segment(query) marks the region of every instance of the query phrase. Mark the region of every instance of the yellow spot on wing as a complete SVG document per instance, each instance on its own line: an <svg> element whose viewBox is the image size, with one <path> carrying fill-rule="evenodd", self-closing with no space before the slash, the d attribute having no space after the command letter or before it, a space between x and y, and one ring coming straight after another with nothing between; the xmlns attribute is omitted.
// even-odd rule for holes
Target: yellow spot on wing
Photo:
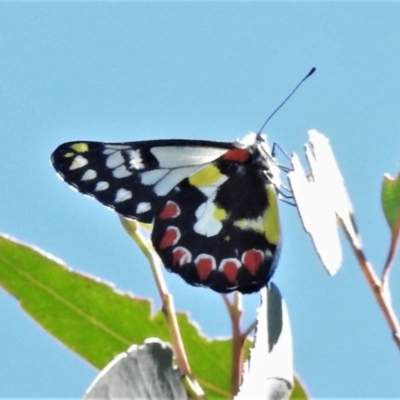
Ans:
<svg viewBox="0 0 400 400"><path fill-rule="evenodd" d="M69 158L75 156L75 153L69 152L67 153L65 153L64 156L65 158Z"/></svg>
<svg viewBox="0 0 400 400"><path fill-rule="evenodd" d="M278 244L280 240L280 234L281 230L280 228L279 213L276 193L274 188L271 184L266 186L266 191L269 205L264 214L264 222L265 236L270 243L274 244Z"/></svg>
<svg viewBox="0 0 400 400"><path fill-rule="evenodd" d="M216 166L212 164L208 166L195 173L189 177L189 183L192 185L197 187L213 185L218 183L218 181L225 177Z"/></svg>
<svg viewBox="0 0 400 400"><path fill-rule="evenodd" d="M226 210L222 208L218 208L216 207L213 213L213 217L217 220L220 221L225 220L227 215Z"/></svg>
<svg viewBox="0 0 400 400"><path fill-rule="evenodd" d="M69 147L79 153L83 153L87 151L88 151L88 144L84 142L77 142L79 143L75 143Z"/></svg>
<svg viewBox="0 0 400 400"><path fill-rule="evenodd" d="M266 193L269 205L265 211L263 215L255 219L243 219L235 221L234 224L240 228L244 230L252 230L264 235L269 242L273 244L278 244L280 240L280 227L279 214L276 194L273 185L266 185Z"/></svg>
<svg viewBox="0 0 400 400"><path fill-rule="evenodd" d="M260 233L264 233L264 223L263 218L260 217L256 219L243 219L235 221L235 225L244 230L253 230Z"/></svg>

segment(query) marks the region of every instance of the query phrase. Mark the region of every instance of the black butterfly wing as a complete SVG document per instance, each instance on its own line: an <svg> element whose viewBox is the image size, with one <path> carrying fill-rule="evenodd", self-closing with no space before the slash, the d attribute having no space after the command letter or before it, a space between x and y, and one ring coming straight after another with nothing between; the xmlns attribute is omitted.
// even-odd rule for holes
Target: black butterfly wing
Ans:
<svg viewBox="0 0 400 400"><path fill-rule="evenodd" d="M179 274L189 283L193 285L207 286L218 292L227 292L238 290L244 293L250 293L258 290L265 285L273 274L278 259L280 244L280 229L275 188L264 173L267 166L265 157L260 154L258 147L255 145L247 149L231 149L219 158L185 179L169 194L167 202L155 219L152 235L152 240L156 250L169 270Z"/></svg>
<svg viewBox="0 0 400 400"><path fill-rule="evenodd" d="M54 152L51 159L54 167L63 180L82 193L94 198L126 217L137 219L142 222L151 223L158 210L163 207L170 191L184 179L208 163L219 157L233 146L228 143L188 140L157 140L122 143L81 142L71 142L60 145Z"/></svg>
<svg viewBox="0 0 400 400"><path fill-rule="evenodd" d="M207 286L218 292L228 292L236 290L246 293L257 291L268 282L276 266L280 244L280 226L274 185L270 180L271 157L260 138L250 135L242 141L233 144L220 142L181 140L161 140L123 143L71 142L59 146L52 155L52 163L58 173L66 182L79 191L96 199L126 217L153 224L152 240L155 248L168 270L180 274L189 284Z"/></svg>

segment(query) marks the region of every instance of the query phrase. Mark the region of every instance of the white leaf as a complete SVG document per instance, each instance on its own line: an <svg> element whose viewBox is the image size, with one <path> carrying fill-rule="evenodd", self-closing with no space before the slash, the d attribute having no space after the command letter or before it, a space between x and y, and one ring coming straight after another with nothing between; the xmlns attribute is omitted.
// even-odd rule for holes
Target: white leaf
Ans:
<svg viewBox="0 0 400 400"><path fill-rule="evenodd" d="M284 302L276 285L270 283L269 288L263 288L261 291L261 305L258 311L257 324L254 347L250 352L250 357L244 366L243 381L235 400L262 399L271 399L282 400L288 398L293 388L293 358L292 341L290 325L288 313Z"/></svg>

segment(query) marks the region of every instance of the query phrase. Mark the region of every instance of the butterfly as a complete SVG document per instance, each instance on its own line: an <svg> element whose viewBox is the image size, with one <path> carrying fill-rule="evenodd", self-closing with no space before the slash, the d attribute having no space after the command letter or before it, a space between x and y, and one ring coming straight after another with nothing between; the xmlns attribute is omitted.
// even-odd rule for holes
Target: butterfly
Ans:
<svg viewBox="0 0 400 400"><path fill-rule="evenodd" d="M279 187L279 170L264 135L251 133L241 140L232 143L198 140L155 140L120 143L107 143L87 141L70 142L60 145L52 155L53 166L62 179L80 192L94 198L126 218L152 224L151 241L167 270L179 274L188 284L208 287L217 292L226 293L236 290L245 293L256 292L268 283L276 267L280 252L281 234L276 192Z"/></svg>

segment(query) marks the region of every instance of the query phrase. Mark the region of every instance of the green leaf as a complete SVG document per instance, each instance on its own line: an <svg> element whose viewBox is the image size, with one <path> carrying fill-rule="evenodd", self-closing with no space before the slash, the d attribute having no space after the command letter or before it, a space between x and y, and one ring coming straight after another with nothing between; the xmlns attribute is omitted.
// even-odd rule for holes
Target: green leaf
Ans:
<svg viewBox="0 0 400 400"><path fill-rule="evenodd" d="M383 211L388 224L393 234L399 229L400 211L400 173L394 178L390 177L389 175L385 175L382 184L382 189L381 193L382 205Z"/></svg>
<svg viewBox="0 0 400 400"><path fill-rule="evenodd" d="M101 369L114 357L134 344L142 344L148 337L157 337L168 342L170 333L161 310L151 316L151 304L149 300L136 298L132 295L119 292L110 285L97 279L69 269L59 260L41 251L4 235L0 235L0 285L7 291L18 299L23 309L57 339L96 367ZM189 320L186 314L178 312L178 321L190 363L194 374L209 398L230 398L231 340L210 340L200 335L197 329Z"/></svg>
<svg viewBox="0 0 400 400"><path fill-rule="evenodd" d="M295 377L294 383L294 387L290 397L290 400L306 400L311 398L312 397L308 394L306 389L304 385L299 379L298 377Z"/></svg>

